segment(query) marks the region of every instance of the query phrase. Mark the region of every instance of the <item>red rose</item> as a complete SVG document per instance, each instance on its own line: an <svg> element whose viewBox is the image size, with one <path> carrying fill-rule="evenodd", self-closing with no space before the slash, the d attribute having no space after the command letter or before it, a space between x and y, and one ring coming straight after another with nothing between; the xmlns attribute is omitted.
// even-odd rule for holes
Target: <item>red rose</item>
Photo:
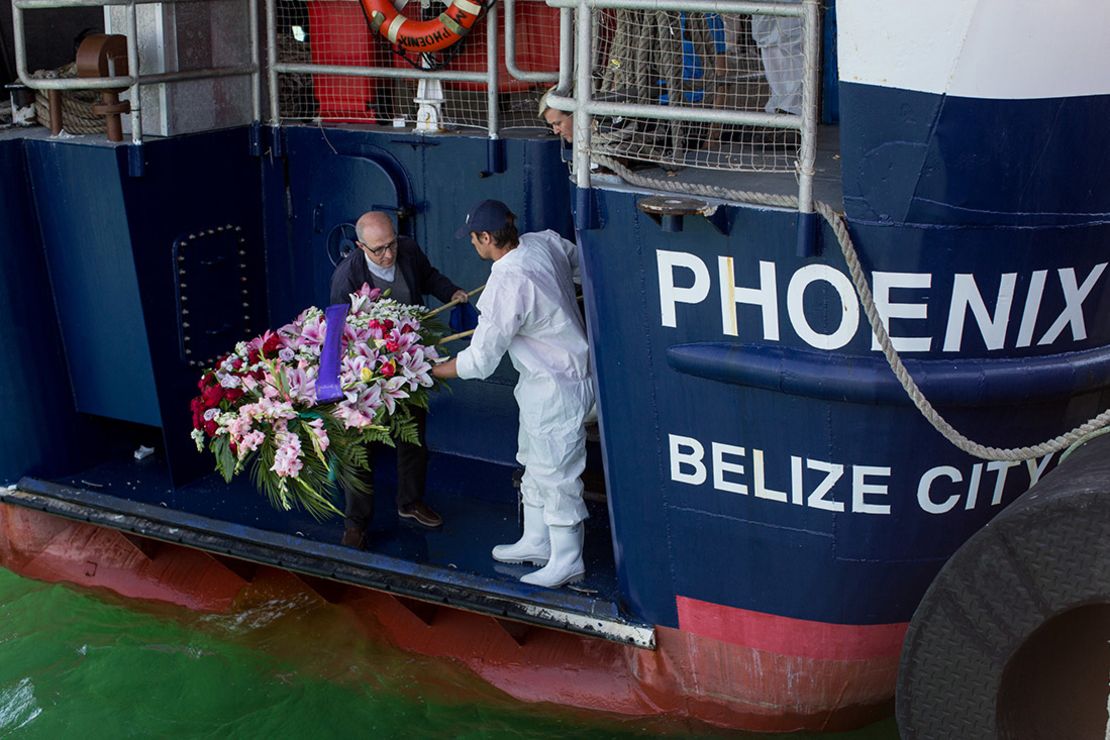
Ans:
<svg viewBox="0 0 1110 740"><path fill-rule="evenodd" d="M368 323L368 328L372 330L376 330L381 328L381 323L375 319L371 319Z"/></svg>
<svg viewBox="0 0 1110 740"><path fill-rule="evenodd" d="M204 423L203 416L205 410L202 399L198 397L191 400L190 407L192 414L192 421L194 429L201 429Z"/></svg>
<svg viewBox="0 0 1110 740"><path fill-rule="evenodd" d="M222 386L214 385L203 389L201 397L203 402L207 408L215 407L222 399L224 395Z"/></svg>
<svg viewBox="0 0 1110 740"><path fill-rule="evenodd" d="M277 352L284 344L281 338L278 334L270 334L265 340L262 346L262 353L269 355Z"/></svg>
<svg viewBox="0 0 1110 740"><path fill-rule="evenodd" d="M388 340L385 344L385 348L389 353L395 353L399 350L399 346L397 342L393 340Z"/></svg>
<svg viewBox="0 0 1110 740"><path fill-rule="evenodd" d="M233 360L232 364L233 370L237 371L241 369L243 363L242 359L237 357Z"/></svg>
<svg viewBox="0 0 1110 740"><path fill-rule="evenodd" d="M252 365L256 364L259 361L260 357L259 351L256 349L251 349L248 353L248 363Z"/></svg>
<svg viewBox="0 0 1110 740"><path fill-rule="evenodd" d="M383 331L388 332L392 330L394 326L394 322L392 320L386 319L381 322L381 324Z"/></svg>
<svg viewBox="0 0 1110 740"><path fill-rule="evenodd" d="M200 379L197 384L198 389L203 390L206 386L215 381L215 375L211 372L207 372Z"/></svg>
<svg viewBox="0 0 1110 740"><path fill-rule="evenodd" d="M233 403L241 398L245 393L239 388L229 388L224 391L224 399Z"/></svg>
<svg viewBox="0 0 1110 740"><path fill-rule="evenodd" d="M393 362L382 363L382 365L380 368L380 372L384 377L389 378L394 376L396 372L396 368Z"/></svg>
<svg viewBox="0 0 1110 740"><path fill-rule="evenodd" d="M210 420L204 423L204 429L207 435L211 437L214 437L218 428L217 424L214 420Z"/></svg>

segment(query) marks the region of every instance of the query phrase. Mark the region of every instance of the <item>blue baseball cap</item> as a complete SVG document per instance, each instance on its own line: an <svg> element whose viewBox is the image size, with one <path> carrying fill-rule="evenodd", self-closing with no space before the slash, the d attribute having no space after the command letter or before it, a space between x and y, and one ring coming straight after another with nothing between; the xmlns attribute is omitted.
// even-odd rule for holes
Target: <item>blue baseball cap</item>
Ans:
<svg viewBox="0 0 1110 740"><path fill-rule="evenodd" d="M474 232L495 232L511 224L515 217L506 204L497 200L487 199L474 206L468 214L465 223L455 233L456 238L463 238Z"/></svg>

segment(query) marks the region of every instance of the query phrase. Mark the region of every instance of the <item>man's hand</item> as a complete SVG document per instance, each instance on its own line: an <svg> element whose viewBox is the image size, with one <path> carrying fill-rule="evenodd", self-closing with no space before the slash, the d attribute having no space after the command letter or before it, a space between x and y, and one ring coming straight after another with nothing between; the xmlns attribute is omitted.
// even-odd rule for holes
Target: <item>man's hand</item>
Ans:
<svg viewBox="0 0 1110 740"><path fill-rule="evenodd" d="M456 357L433 366L431 370L433 377L444 380L458 377L456 366Z"/></svg>
<svg viewBox="0 0 1110 740"><path fill-rule="evenodd" d="M469 299L467 292L461 289L454 292L451 297L451 301L461 303L467 303Z"/></svg>

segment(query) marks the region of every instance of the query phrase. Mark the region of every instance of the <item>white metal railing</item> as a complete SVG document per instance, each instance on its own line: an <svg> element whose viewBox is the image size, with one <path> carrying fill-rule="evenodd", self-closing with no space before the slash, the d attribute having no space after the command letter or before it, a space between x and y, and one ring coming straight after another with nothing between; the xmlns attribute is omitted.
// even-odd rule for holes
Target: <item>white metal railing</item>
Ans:
<svg viewBox="0 0 1110 740"><path fill-rule="evenodd" d="M819 69L820 12L818 0L802 0L798 2L756 2L732 0L547 0L547 5L565 10L574 9L577 28L575 55L576 76L573 95L567 94L569 88L560 76L560 94L547 97L549 106L574 115L573 153L576 183L581 189L590 187L590 156L593 117L600 116L756 126L800 131L800 144L797 168L799 188L799 212L813 214L813 179L815 170ZM595 100L592 94L592 68L595 52L592 13L594 9L615 9L740 14L797 17L802 19L804 38L804 63L802 75L802 109L800 115L754 111L706 108L674 104L637 104ZM561 58L565 58L569 39L561 38Z"/></svg>
<svg viewBox="0 0 1110 740"><path fill-rule="evenodd" d="M144 4L190 2L207 2L211 0L12 0L14 48L18 77L21 83L34 90L94 90L129 89L129 95L132 144L142 145L142 115L139 90L145 85L236 76L252 76L252 112L255 122L261 119L260 59L257 0L247 0L251 41L251 64L229 67L217 67L143 75L139 69L137 6ZM27 10L107 6L126 6L128 75L93 78L40 79L32 77L28 71L23 13Z"/></svg>
<svg viewBox="0 0 1110 740"><path fill-rule="evenodd" d="M485 15L487 37L484 70L478 71L397 67L285 62L279 61L277 34L278 21L276 0L266 0L267 47L270 124L277 127L282 120L278 75L286 74L333 75L343 77L382 78L408 80L430 80L481 83L486 89L486 121L490 139L499 139L500 117L498 96L499 46L496 42L498 21L498 4L489 3ZM506 69L512 79L528 82L567 82L573 65L573 42L567 43L573 32L573 9L560 10L560 72L528 71L518 67L516 51L517 30L516 17L516 0L502 0L505 16L503 43Z"/></svg>
<svg viewBox="0 0 1110 740"><path fill-rule="evenodd" d="M816 145L818 63L820 28L819 0L787 2L756 2L749 0L546 0L546 5L559 8L559 73L521 70L516 61L516 0L502 0L505 8L504 55L510 77L528 82L555 82L562 93L548 96L549 105L575 115L574 155L576 184L589 188L592 123L594 116L754 126L801 132L797 168L799 183L799 211L813 213L812 193ZM801 115L680 104L682 100L670 100L665 104L619 102L594 98L591 75L597 41L593 36L593 9L633 9L705 13L753 14L802 18L804 33L804 62ZM262 87L257 0L249 0L251 63L243 66L211 68L143 75L139 71L137 23L137 6L159 0L12 0L17 73L22 83L35 90L96 89L130 89L132 142L142 142L142 113L138 88L151 84L244 75L252 77L252 110L255 121L262 120ZM126 6L128 75L82 79L35 79L27 71L23 13L37 8ZM279 99L278 74L309 74L418 80L435 80L478 83L485 86L488 131L491 139L499 138L498 75L498 43L486 43L485 69L476 71L283 62L278 60L276 0L266 0L267 79L269 91L269 121L276 126L283 120ZM486 12L487 39L497 39L498 9L494 4ZM207 0L160 0L164 2L203 2Z"/></svg>
<svg viewBox="0 0 1110 740"><path fill-rule="evenodd" d="M516 62L516 23L515 0L502 0L505 10L505 36L504 40L506 68L512 77L518 80L537 82L556 82L559 78L559 73L528 71L520 69ZM560 34L564 34L564 23L568 30L573 22L573 10L564 7L560 12Z"/></svg>
<svg viewBox="0 0 1110 740"><path fill-rule="evenodd" d="M262 86L258 0L249 0L251 64L242 66L209 68L153 74L140 74L137 8L141 4L203 2L211 0L13 0L14 47L19 80L29 88L37 90L128 90L132 143L142 144L142 111L139 90L144 85L248 75L252 78L252 112L254 121L262 120ZM72 7L100 7L125 5L128 74L97 78L40 79L32 77L27 67L27 50L23 15L25 11ZM278 74L322 74L340 76L481 83L486 89L487 125L491 139L499 137L498 81L499 48L497 43L487 43L484 71L466 71L283 62L278 58L276 0L266 0L266 68L269 98L269 117L271 125L278 125L282 119L279 98ZM573 43L560 43L560 73L522 70L517 64L515 51L517 32L514 0L503 0L505 7L505 64L512 78L528 82L568 82L573 58ZM486 12L487 39L497 39L498 7L492 4ZM560 12L560 39L569 39L573 26L573 10L565 9Z"/></svg>

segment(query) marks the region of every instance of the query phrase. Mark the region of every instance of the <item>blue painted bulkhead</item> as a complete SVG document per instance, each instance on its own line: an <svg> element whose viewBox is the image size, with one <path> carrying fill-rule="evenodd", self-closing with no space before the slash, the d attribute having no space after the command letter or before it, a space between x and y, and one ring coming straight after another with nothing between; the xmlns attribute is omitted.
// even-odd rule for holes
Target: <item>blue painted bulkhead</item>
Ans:
<svg viewBox="0 0 1110 740"><path fill-rule="evenodd" d="M307 305L326 305L331 274L340 256L338 226L354 223L365 210L399 211L399 230L415 237L437 269L468 291L485 283L490 265L478 258L468 240L454 235L471 206L488 197L506 202L529 230L552 229L573 237L569 192L558 143L550 139L514 138L504 139L506 171L494 175L486 171L488 139L472 136L422 136L385 129L375 131L287 127L282 130L284 167L267 167L268 188L278 188L272 180L288 182L289 250L271 249L269 264L271 279L289 287L285 292L272 292L274 326L289 320ZM507 359L488 380L453 384L449 392L434 395L428 432L430 449L510 465L515 459L517 413L512 391L516 376ZM268 223L279 223L286 201L270 198L266 204L279 212L268 216ZM463 341L446 347L456 353L467 345Z"/></svg>
<svg viewBox="0 0 1110 740"><path fill-rule="evenodd" d="M854 123L841 128L845 212L853 221L862 222L975 226L1056 227L1102 223L1110 212L1110 192L1102 169L1110 159L1110 142L1104 134L1104 122L1110 114L1110 96L1097 95L1069 98L1018 100L991 100L959 97L841 82L839 104L843 115Z"/></svg>
<svg viewBox="0 0 1110 740"><path fill-rule="evenodd" d="M24 474L54 475L74 465L80 449L76 441L81 438L54 309L51 287L42 251L40 233L29 186L23 142L17 139L0 140L0 182L4 182L0 206L0 346L4 347L4 361L0 370L0 403L5 411L6 422L0 426L0 485L12 484Z"/></svg>
<svg viewBox="0 0 1110 740"><path fill-rule="evenodd" d="M204 362L249 333L266 328L265 252L262 247L259 161L250 155L246 129L150 141L138 152L97 142L69 142L31 138L24 142L33 195L77 412L158 428L174 480L183 483L209 471L209 463L198 456L188 433L191 425L188 405ZM143 177L130 177L129 159L137 154L145 160Z"/></svg>
<svg viewBox="0 0 1110 740"><path fill-rule="evenodd" d="M22 356L26 371L43 364L63 373L50 390L77 412L161 429L175 480L182 484L211 469L189 440L189 402L202 366L238 340L286 322L309 305L324 305L336 254L329 254L329 233L370 209L401 210L400 231L415 235L438 268L467 289L483 284L490 268L455 231L470 206L487 196L503 199L533 228L554 228L571 235L569 193L556 141L514 138L506 141L507 167L505 173L487 173L487 140L478 136L422 137L393 132L286 128L281 155L251 156L249 130L240 129L150 141L142 146L143 176L128 175L128 147L30 137L3 142L6 192L3 228L25 253L13 252L4 273L21 307L9 315L25 318L35 302L15 291L23 291L43 304L34 316L43 326ZM517 418L511 391L516 376L507 362L489 382L461 384L436 398L430 445L437 450L506 464L513 463ZM12 476L28 472L12 458ZM50 359L51 340L60 359Z"/></svg>
<svg viewBox="0 0 1110 740"><path fill-rule="evenodd" d="M27 151L32 187L41 224L43 243L77 411L154 426L161 425L147 335L145 330L121 181L117 173L117 149L99 146L77 147L60 142L28 141Z"/></svg>

